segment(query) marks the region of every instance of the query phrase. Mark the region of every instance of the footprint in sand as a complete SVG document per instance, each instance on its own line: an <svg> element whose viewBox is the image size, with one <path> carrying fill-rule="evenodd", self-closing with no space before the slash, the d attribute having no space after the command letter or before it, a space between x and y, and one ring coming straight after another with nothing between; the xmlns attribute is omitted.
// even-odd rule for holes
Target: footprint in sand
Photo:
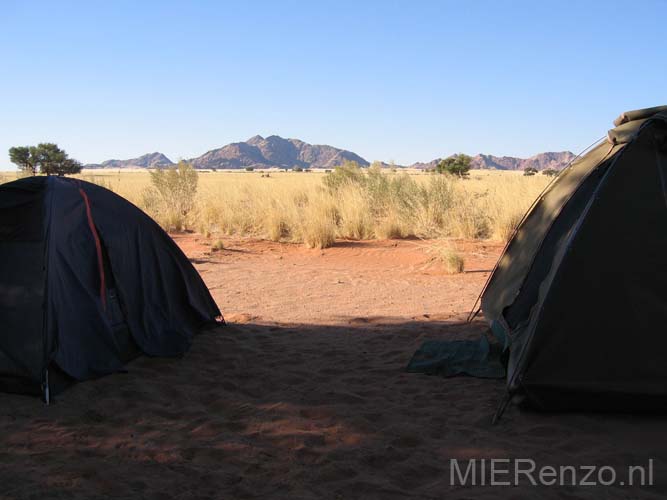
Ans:
<svg viewBox="0 0 667 500"><path fill-rule="evenodd" d="M423 443L423 439L417 435L411 434L405 434L400 436L392 441L391 444L397 448L415 448L419 446Z"/></svg>
<svg viewBox="0 0 667 500"><path fill-rule="evenodd" d="M355 394L350 393L334 392L330 392L326 394L327 398L333 402L339 403L350 404L356 405L365 403L365 399L362 397Z"/></svg>
<svg viewBox="0 0 667 500"><path fill-rule="evenodd" d="M337 368L325 368L321 370L320 369L320 373L327 375L339 375L346 372L345 371L345 370Z"/></svg>
<svg viewBox="0 0 667 500"><path fill-rule="evenodd" d="M312 408L304 408L299 411L299 415L303 418L311 420L321 420L331 418L332 410L321 407L314 407Z"/></svg>
<svg viewBox="0 0 667 500"><path fill-rule="evenodd" d="M336 465L327 465L322 467L317 476L318 482L328 483L329 482L336 482L349 479L354 478L358 475L358 471L354 469L354 468Z"/></svg>

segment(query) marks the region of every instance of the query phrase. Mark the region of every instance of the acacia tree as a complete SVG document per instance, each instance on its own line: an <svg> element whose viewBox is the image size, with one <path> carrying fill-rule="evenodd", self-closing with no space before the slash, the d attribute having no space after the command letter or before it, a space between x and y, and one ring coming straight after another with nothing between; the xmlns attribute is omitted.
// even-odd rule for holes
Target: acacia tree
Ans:
<svg viewBox="0 0 667 500"><path fill-rule="evenodd" d="M40 172L47 175L55 175L62 176L62 175L79 173L81 170L81 164L75 160L68 157L66 152L53 143L42 143L37 146L37 163L40 168Z"/></svg>
<svg viewBox="0 0 667 500"><path fill-rule="evenodd" d="M468 176L472 159L470 156L463 154L456 154L440 161L436 167L436 171L441 174L448 173L463 178Z"/></svg>
<svg viewBox="0 0 667 500"><path fill-rule="evenodd" d="M31 175L36 175L38 168L41 173L48 175L57 175L59 176L80 173L82 166L78 161L68 157L66 152L53 143L41 143L36 146L13 147L9 149L10 159L23 171Z"/></svg>
<svg viewBox="0 0 667 500"><path fill-rule="evenodd" d="M17 147L11 147L9 150L10 161L18 166L20 170L29 175L35 175L37 166L36 163L36 147L32 146L21 146Z"/></svg>

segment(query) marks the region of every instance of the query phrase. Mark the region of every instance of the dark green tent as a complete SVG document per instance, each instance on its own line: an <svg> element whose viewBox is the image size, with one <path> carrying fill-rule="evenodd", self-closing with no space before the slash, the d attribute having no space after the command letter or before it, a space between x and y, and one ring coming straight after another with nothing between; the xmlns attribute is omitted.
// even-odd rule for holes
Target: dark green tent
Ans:
<svg viewBox="0 0 667 500"><path fill-rule="evenodd" d="M606 138L564 170L539 198L524 218L499 261L481 296L481 306L493 331L508 338L510 349L508 368L508 396L519 394L534 407L551 410L570 409L634 411L667 409L667 180L667 106L623 113L614 123Z"/></svg>

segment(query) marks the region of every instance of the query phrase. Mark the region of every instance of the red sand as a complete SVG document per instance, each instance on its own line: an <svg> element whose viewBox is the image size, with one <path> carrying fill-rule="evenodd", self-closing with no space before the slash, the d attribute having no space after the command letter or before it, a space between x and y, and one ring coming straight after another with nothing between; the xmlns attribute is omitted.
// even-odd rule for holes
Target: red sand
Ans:
<svg viewBox="0 0 667 500"><path fill-rule="evenodd" d="M183 235L176 239L202 274L231 326L196 337L192 351L181 359L139 359L128 366L129 372L75 385L48 408L35 398L0 393L0 499L49 498L138 498L157 499L214 498L597 498L664 498L667 493L667 444L664 418L581 414L543 415L510 408L496 427L489 423L503 392L504 382L462 377L447 379L405 373L402 369L423 340L475 337L486 329L482 320L469 325L462 323L502 248L472 241L458 244L466 258L466 273L447 277L427 253L428 243L418 241L343 243L321 252L299 246L242 240L225 240L225 251L211 252L205 240ZM449 460L453 459L530 458L540 465L607 465L613 467L622 481L628 465L643 465L654 458L654 485L645 487L534 487L524 480L519 487L451 486Z"/></svg>

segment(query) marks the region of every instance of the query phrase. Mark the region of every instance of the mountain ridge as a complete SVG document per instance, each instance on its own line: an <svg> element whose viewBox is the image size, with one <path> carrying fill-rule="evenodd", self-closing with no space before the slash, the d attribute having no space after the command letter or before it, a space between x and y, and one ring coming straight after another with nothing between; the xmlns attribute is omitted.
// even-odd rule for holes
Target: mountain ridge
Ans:
<svg viewBox="0 0 667 500"><path fill-rule="evenodd" d="M84 168L159 168L173 165L174 164L170 159L160 152L156 152L152 153L149 153L136 158L125 160L119 160L115 159L107 160L99 164L88 164L84 165Z"/></svg>
<svg viewBox="0 0 667 500"><path fill-rule="evenodd" d="M266 136L256 135L245 141L231 143L221 147L212 149L197 157L186 160L198 169L238 169L251 168L258 169L281 168L285 169L302 168L318 168L331 169L347 161L355 162L364 167L370 166L370 162L353 152L327 145L310 144L298 139L286 139L276 135ZM568 151L539 153L528 158L479 154L472 157L471 169L522 170L528 168L543 170L549 168L560 170L574 159L575 155ZM111 159L98 164L86 164L83 168L164 168L175 164L163 153L155 152L126 160ZM407 166L395 165L399 168L434 169L443 157L426 162L417 162Z"/></svg>
<svg viewBox="0 0 667 500"><path fill-rule="evenodd" d="M515 170L523 170L527 168L533 168L539 171L547 169L551 169L560 170L569 164L577 156L569 151L562 151L560 152L546 152L537 154L527 158L514 157L508 156L497 156L485 154L478 154L472 157L471 164L471 169ZM424 169L433 169L445 158L440 157L426 163L418 162L410 165L411 168Z"/></svg>

